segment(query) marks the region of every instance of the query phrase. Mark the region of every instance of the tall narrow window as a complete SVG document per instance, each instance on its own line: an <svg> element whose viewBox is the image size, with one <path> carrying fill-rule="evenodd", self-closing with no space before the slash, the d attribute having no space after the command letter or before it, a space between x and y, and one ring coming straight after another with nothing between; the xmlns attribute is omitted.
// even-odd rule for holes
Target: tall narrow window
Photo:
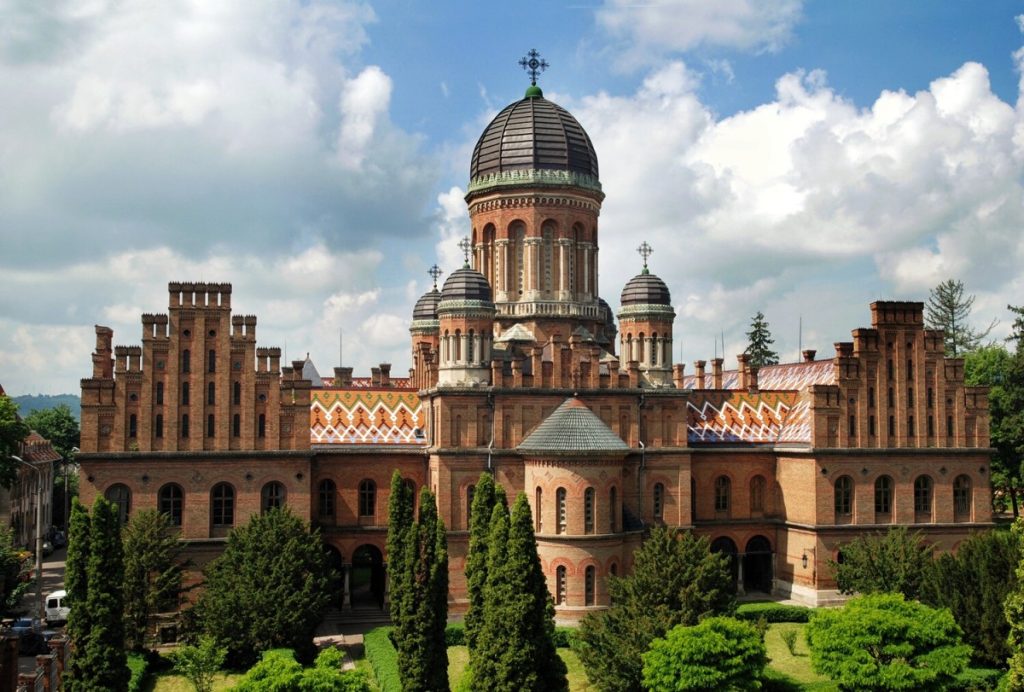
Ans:
<svg viewBox="0 0 1024 692"><path fill-rule="evenodd" d="M927 435L932 438L935 434L934 416L928 414L927 421Z"/></svg>
<svg viewBox="0 0 1024 692"><path fill-rule="evenodd" d="M912 409L915 405L914 400L914 391L913 387L908 387L907 396L907 406Z"/></svg>
<svg viewBox="0 0 1024 692"><path fill-rule="evenodd" d="M185 438L189 437L189 427L190 422L189 418L189 414L182 414L181 421L181 437Z"/></svg>
<svg viewBox="0 0 1024 692"><path fill-rule="evenodd" d="M262 438L266 437L266 419L265 414L260 413L258 417L258 437Z"/></svg>
<svg viewBox="0 0 1024 692"><path fill-rule="evenodd" d="M164 384L162 381L156 383L156 404L161 406L164 402Z"/></svg>
<svg viewBox="0 0 1024 692"><path fill-rule="evenodd" d="M585 570L585 606L591 606L595 605L596 579L596 569L592 566L588 566Z"/></svg>
<svg viewBox="0 0 1024 692"><path fill-rule="evenodd" d="M563 566L559 566L556 570L556 601L557 605L565 605L567 600L566 568Z"/></svg>
<svg viewBox="0 0 1024 692"><path fill-rule="evenodd" d="M714 490L715 512L725 512L729 511L731 502L731 480L726 476L720 476L715 479Z"/></svg>
<svg viewBox="0 0 1024 692"><path fill-rule="evenodd" d="M335 517L335 501L337 490L336 485L332 479L323 479L318 486L318 515L321 521L333 521Z"/></svg>
<svg viewBox="0 0 1024 692"><path fill-rule="evenodd" d="M954 421L953 416L949 415L951 416L947 416L947 435L950 439L954 437Z"/></svg>
<svg viewBox="0 0 1024 692"><path fill-rule="evenodd" d="M178 484L170 483L161 487L159 493L159 511L167 516L173 526L181 526L183 515L183 490Z"/></svg>
<svg viewBox="0 0 1024 692"><path fill-rule="evenodd" d="M907 379L912 381L913 377L913 359L907 359Z"/></svg>
<svg viewBox="0 0 1024 692"><path fill-rule="evenodd" d="M216 351L212 349L208 353L208 372L212 373L216 372Z"/></svg>
<svg viewBox="0 0 1024 692"><path fill-rule="evenodd" d="M206 436L211 438L215 436L215 421L214 414L208 414L207 419L207 427Z"/></svg>
<svg viewBox="0 0 1024 692"><path fill-rule="evenodd" d="M466 521L466 528L469 529L472 515L472 509L475 493L475 485L468 485L466 493L466 509L465 513Z"/></svg>
<svg viewBox="0 0 1024 692"><path fill-rule="evenodd" d="M889 381L894 379L894 362L891 358L887 360L887 372Z"/></svg>
<svg viewBox="0 0 1024 692"><path fill-rule="evenodd" d="M137 414L130 414L129 419L129 438L137 438Z"/></svg>
<svg viewBox="0 0 1024 692"><path fill-rule="evenodd" d="M927 404L927 408L931 409L934 405L934 392L933 388L929 387L926 394Z"/></svg>
<svg viewBox="0 0 1024 692"><path fill-rule="evenodd" d="M894 390L893 386L888 388L887 399L888 407L891 408L895 406L895 399Z"/></svg>
<svg viewBox="0 0 1024 692"><path fill-rule="evenodd" d="M543 503L542 505L543 493L542 489L539 485L535 491L535 532L539 534L543 532Z"/></svg>
<svg viewBox="0 0 1024 692"><path fill-rule="evenodd" d="M914 481L914 508L917 521L930 521L932 509L932 479L928 476L921 475Z"/></svg>
<svg viewBox="0 0 1024 692"><path fill-rule="evenodd" d="M953 489L954 511L955 515L961 518L965 518L969 517L971 510L971 482L969 477L965 475L959 475L954 481Z"/></svg>
<svg viewBox="0 0 1024 692"><path fill-rule="evenodd" d="M182 369L181 367L183 373L190 373L190 350L185 348L182 352Z"/></svg>
<svg viewBox="0 0 1024 692"><path fill-rule="evenodd" d="M852 515L853 497L853 482L851 476L840 476L835 482L834 487L834 509L837 517L847 517Z"/></svg>
<svg viewBox="0 0 1024 692"><path fill-rule="evenodd" d="M914 436L915 432L915 423L914 416L908 416L907 427L907 432L908 436Z"/></svg>
<svg viewBox="0 0 1024 692"><path fill-rule="evenodd" d="M275 481L271 481L263 486L261 493L261 512L266 513L273 509L280 508L284 505L285 499L285 489L282 483Z"/></svg>
<svg viewBox="0 0 1024 692"><path fill-rule="evenodd" d="M188 382L182 383L182 389L181 404L185 406L190 405L190 386Z"/></svg>
<svg viewBox="0 0 1024 692"><path fill-rule="evenodd" d="M235 381L233 385L233 405L241 405L241 384L239 381Z"/></svg>
<svg viewBox="0 0 1024 692"><path fill-rule="evenodd" d="M652 504L653 516L655 522L659 522L663 520L665 487L662 483L655 483L653 490Z"/></svg>
<svg viewBox="0 0 1024 692"><path fill-rule="evenodd" d="M207 389L207 405L215 405L215 382L209 382Z"/></svg>
<svg viewBox="0 0 1024 692"><path fill-rule="evenodd" d="M557 533L562 534L566 533L567 527L566 489L562 488L558 488L556 492L556 500L557 522L556 527Z"/></svg>
<svg viewBox="0 0 1024 692"><path fill-rule="evenodd" d="M854 415L850 415L848 423L848 435L852 442L856 436L856 419Z"/></svg>
<svg viewBox="0 0 1024 692"><path fill-rule="evenodd" d="M609 528L611 533L616 533L618 530L618 524L617 520L619 511L617 497L617 489L613 486L609 492Z"/></svg>
<svg viewBox="0 0 1024 692"><path fill-rule="evenodd" d="M875 408L875 391L874 387L868 387L868 404L869 408Z"/></svg>
<svg viewBox="0 0 1024 692"><path fill-rule="evenodd" d="M890 415L888 418L888 433L890 437L895 435L895 417Z"/></svg>
<svg viewBox="0 0 1024 692"><path fill-rule="evenodd" d="M359 483L359 514L363 517L371 517L375 516L376 487L375 481L369 479L365 479Z"/></svg>
<svg viewBox="0 0 1024 692"><path fill-rule="evenodd" d="M595 496L595 492L593 488L587 488L584 493L584 533L589 534L594 533Z"/></svg>
<svg viewBox="0 0 1024 692"><path fill-rule="evenodd" d="M108 488L104 494L107 500L111 502L115 505L119 521L123 525L127 522L131 507L131 491L125 484L114 484Z"/></svg>
<svg viewBox="0 0 1024 692"><path fill-rule="evenodd" d="M235 413L237 414L233 414L232 421L232 435L236 438L240 437L240 414Z"/></svg>
<svg viewBox="0 0 1024 692"><path fill-rule="evenodd" d="M875 513L883 515L889 515L892 509L893 481L889 476L880 476L875 482Z"/></svg>
<svg viewBox="0 0 1024 692"><path fill-rule="evenodd" d="M219 483L212 488L211 497L211 522L213 527L218 528L222 528L231 527L234 523L234 500L235 496L233 487L226 483Z"/></svg>
<svg viewBox="0 0 1024 692"><path fill-rule="evenodd" d="M155 417L155 438L162 438L164 433L164 420L162 414L157 414Z"/></svg>
<svg viewBox="0 0 1024 692"><path fill-rule="evenodd" d="M870 415L868 419L869 436L876 436L876 423L874 415Z"/></svg>
<svg viewBox="0 0 1024 692"><path fill-rule="evenodd" d="M750 508L752 512L764 512L765 506L766 481L764 476L758 475L752 478L750 484Z"/></svg>

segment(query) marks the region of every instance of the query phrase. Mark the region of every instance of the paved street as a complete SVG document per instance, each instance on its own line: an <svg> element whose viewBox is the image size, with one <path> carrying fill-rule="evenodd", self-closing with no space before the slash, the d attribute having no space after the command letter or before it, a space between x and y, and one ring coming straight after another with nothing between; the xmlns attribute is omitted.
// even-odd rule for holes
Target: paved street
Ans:
<svg viewBox="0 0 1024 692"><path fill-rule="evenodd" d="M56 590L63 588L66 553L66 548L61 548L43 560L43 587L42 592L44 600L46 595ZM19 609L23 609L33 616L36 616L37 609L36 592L33 587L23 598L19 605ZM19 673L31 673L35 667L35 658L31 656L19 656Z"/></svg>

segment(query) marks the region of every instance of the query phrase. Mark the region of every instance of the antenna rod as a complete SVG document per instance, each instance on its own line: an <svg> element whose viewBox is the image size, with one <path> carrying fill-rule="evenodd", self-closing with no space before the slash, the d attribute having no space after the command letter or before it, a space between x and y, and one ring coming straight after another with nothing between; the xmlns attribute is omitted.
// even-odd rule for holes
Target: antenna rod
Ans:
<svg viewBox="0 0 1024 692"><path fill-rule="evenodd" d="M798 339L798 352L796 360L799 362L801 361L803 349L802 348L802 315L799 316Z"/></svg>
<svg viewBox="0 0 1024 692"><path fill-rule="evenodd" d="M342 367L344 365L343 356L343 330L339 327L339 367Z"/></svg>

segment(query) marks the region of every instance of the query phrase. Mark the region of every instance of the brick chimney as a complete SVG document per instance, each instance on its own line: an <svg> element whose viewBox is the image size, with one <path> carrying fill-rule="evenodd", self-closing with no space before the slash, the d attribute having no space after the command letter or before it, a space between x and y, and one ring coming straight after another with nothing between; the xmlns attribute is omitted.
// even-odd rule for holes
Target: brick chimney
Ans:
<svg viewBox="0 0 1024 692"><path fill-rule="evenodd" d="M702 360L696 360L694 364L695 366L695 377L696 381L695 386L696 389L706 389L705 380L705 371L706 361Z"/></svg>

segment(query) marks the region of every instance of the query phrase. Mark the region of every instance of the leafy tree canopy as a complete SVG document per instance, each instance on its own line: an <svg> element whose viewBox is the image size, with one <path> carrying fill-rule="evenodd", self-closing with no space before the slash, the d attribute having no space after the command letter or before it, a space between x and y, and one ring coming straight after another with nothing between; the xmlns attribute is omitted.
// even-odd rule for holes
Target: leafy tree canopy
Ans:
<svg viewBox="0 0 1024 692"><path fill-rule="evenodd" d="M925 309L925 324L932 329L942 329L945 335L944 339L946 355L953 357L960 356L977 348L999 321L994 319L986 329L979 331L970 326L970 316L975 299L975 295L967 295L962 280L947 279L930 290Z"/></svg>
<svg viewBox="0 0 1024 692"><path fill-rule="evenodd" d="M669 631L666 637L654 640L649 651L643 655L643 682L645 689L655 692L682 692L712 690L756 690L761 688L761 677L768 659L765 644L755 625L727 617L710 617L691 627L680 625Z"/></svg>
<svg viewBox="0 0 1024 692"><path fill-rule="evenodd" d="M7 395L0 395L0 486L10 488L17 475L18 462L10 458L19 453L20 445L30 432L29 427L18 417L17 406Z"/></svg>
<svg viewBox="0 0 1024 692"><path fill-rule="evenodd" d="M80 441L80 430L78 421L65 403L52 408L34 410L25 417L25 423L49 441L57 453L64 459L69 459L72 455L72 450L78 446Z"/></svg>
<svg viewBox="0 0 1024 692"><path fill-rule="evenodd" d="M14 545L13 531L8 527L0 527L0 612L6 614L17 605L24 593L28 590L32 583L29 577L31 553L21 550Z"/></svg>
<svg viewBox="0 0 1024 692"><path fill-rule="evenodd" d="M745 352L749 357L749 365L758 367L779 363L779 354L770 348L774 341L770 332L769 325L762 311L758 311L751 320L750 329L746 334L748 341L748 345Z"/></svg>
<svg viewBox="0 0 1024 692"><path fill-rule="evenodd" d="M608 610L587 615L581 622L579 655L589 678L600 690L617 691L642 690L642 656L655 638L660 637L677 625L694 625L704 616L730 613L735 606L729 560L725 554L710 553L708 539L657 526L635 554L633 573L625 578L611 577L609 583L612 604Z"/></svg>
<svg viewBox="0 0 1024 692"><path fill-rule="evenodd" d="M834 574L840 591L845 594L900 593L910 599L920 598L923 579L932 562L932 547L925 542L920 532L910 533L906 527L891 527L887 533L859 536L841 547L843 559L841 563L829 562Z"/></svg>
<svg viewBox="0 0 1024 692"><path fill-rule="evenodd" d="M197 692L212 692L214 679L224 662L227 653L226 649L217 646L216 641L211 637L202 635L196 645L184 645L169 653L169 658L173 663L175 671L186 678L193 686Z"/></svg>
<svg viewBox="0 0 1024 692"><path fill-rule="evenodd" d="M183 576L182 565L179 560L181 549L179 530L171 524L170 518L163 513L150 509L134 513L130 521L123 529L122 538L125 556L124 601L125 643L128 648L138 650L144 648L146 630L150 616L156 613L176 610L180 604Z"/></svg>
<svg viewBox="0 0 1024 692"><path fill-rule="evenodd" d="M341 671L343 655L337 648L325 648L317 657L313 667L304 669L296 660L294 652L287 649L273 649L264 653L261 660L252 668L234 689L240 692L370 692L371 688L363 673L355 671Z"/></svg>
<svg viewBox="0 0 1024 692"><path fill-rule="evenodd" d="M821 609L815 612L806 630L813 669L836 682L841 690L939 690L949 688L970 660L971 647L962 643L960 630L948 610L931 608L918 602L905 600L900 593L868 595L852 599L841 609Z"/></svg>

